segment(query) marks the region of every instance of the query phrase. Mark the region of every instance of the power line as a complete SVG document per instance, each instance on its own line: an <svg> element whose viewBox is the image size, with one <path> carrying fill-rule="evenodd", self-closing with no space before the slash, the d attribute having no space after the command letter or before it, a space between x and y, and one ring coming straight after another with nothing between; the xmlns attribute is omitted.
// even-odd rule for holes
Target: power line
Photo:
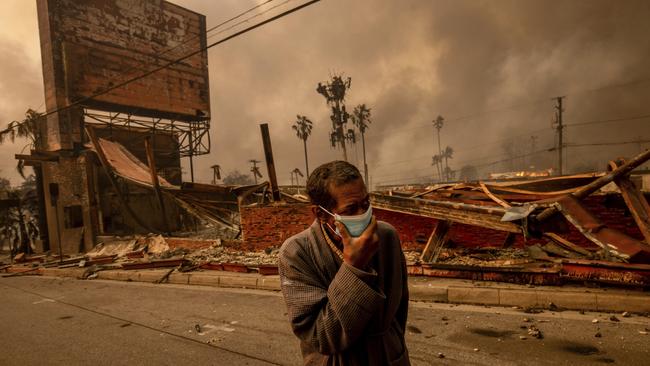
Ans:
<svg viewBox="0 0 650 366"><path fill-rule="evenodd" d="M600 124L616 122L625 121L630 121L642 119L650 118L650 114L645 114L647 115L643 115L630 117L611 119L603 120L596 120L576 123L568 124L565 125L565 127L581 126L585 125Z"/></svg>
<svg viewBox="0 0 650 366"><path fill-rule="evenodd" d="M581 144L565 144L565 147L577 147L598 146L607 146L618 145L633 144L637 144L650 143L650 140L636 140L632 141L610 142L585 143Z"/></svg>
<svg viewBox="0 0 650 366"><path fill-rule="evenodd" d="M223 33L236 27L240 25L248 22L253 19L263 15L269 12L294 0L285 0L285 1L281 3L267 9L250 17L243 20L231 26L220 31L209 36L207 36L207 39L211 38L219 34ZM265 4L274 0L268 0L268 1L263 4Z"/></svg>
<svg viewBox="0 0 650 366"><path fill-rule="evenodd" d="M312 0L308 2L288 10L244 29L233 34L187 54L186 55L155 68L140 75L136 76L117 84L100 91L92 95L73 102L67 105L42 114L41 117L45 117L49 115L63 111L87 101L129 84L133 82L151 75L161 70L165 69L222 43L269 23L320 1L321 0Z"/></svg>
<svg viewBox="0 0 650 366"><path fill-rule="evenodd" d="M166 49L156 53L152 53L146 54L143 56L156 60L160 57L168 53L177 49L181 48L181 51L184 51L186 47L190 45L190 42L194 41L195 39L200 38L201 34L197 34L172 47ZM275 0L266 0L266 1L248 9L243 12L236 15L206 30L205 34L207 34L255 10ZM137 66L134 65L122 72L123 75L127 75L132 71L138 71ZM142 63L144 67L148 64L145 60ZM134 11L130 13L137 14ZM150 90L151 86L150 87L146 90ZM211 37L209 35L206 39ZM109 85L111 82L109 79ZM231 27L227 29L231 29Z"/></svg>

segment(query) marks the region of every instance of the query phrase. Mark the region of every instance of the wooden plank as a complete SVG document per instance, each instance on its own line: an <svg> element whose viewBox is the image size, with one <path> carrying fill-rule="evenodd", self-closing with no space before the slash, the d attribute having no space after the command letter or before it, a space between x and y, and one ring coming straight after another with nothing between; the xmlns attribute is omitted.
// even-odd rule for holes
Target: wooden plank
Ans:
<svg viewBox="0 0 650 366"><path fill-rule="evenodd" d="M576 252L585 256L591 256L591 252L569 241L554 233L548 232L543 234L545 236L552 240L558 244L569 250Z"/></svg>
<svg viewBox="0 0 650 366"><path fill-rule="evenodd" d="M511 205L506 202L493 194L490 191L487 187L483 182L479 182L480 186L484 193L495 202L505 208L511 208Z"/></svg>
<svg viewBox="0 0 650 366"><path fill-rule="evenodd" d="M420 259L422 263L435 263L442 249L448 240L448 238L452 222L443 220L437 221L437 223L429 238L429 239L421 255Z"/></svg>
<svg viewBox="0 0 650 366"><path fill-rule="evenodd" d="M507 212L504 208L496 206L490 207L445 201L436 201L405 197L391 196L374 192L369 195L373 207L389 211L410 214L438 219L503 231L517 233L523 232L519 226L511 222L502 222L501 217Z"/></svg>
<svg viewBox="0 0 650 366"><path fill-rule="evenodd" d="M636 223L645 239L646 243L650 243L650 207L646 199L642 193L629 178L629 176L626 176L615 179L615 183L619 188L626 204Z"/></svg>
<svg viewBox="0 0 650 366"><path fill-rule="evenodd" d="M18 160L22 160L32 162L55 162L59 161L59 157L48 156L19 154L15 154L15 159Z"/></svg>

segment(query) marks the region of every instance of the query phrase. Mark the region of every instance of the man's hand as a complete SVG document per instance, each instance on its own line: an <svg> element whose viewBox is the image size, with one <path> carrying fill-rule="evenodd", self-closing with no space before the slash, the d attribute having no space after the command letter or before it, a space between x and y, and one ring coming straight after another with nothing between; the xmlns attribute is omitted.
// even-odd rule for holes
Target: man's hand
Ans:
<svg viewBox="0 0 650 366"><path fill-rule="evenodd" d="M351 237L345 225L340 222L334 222L340 233L343 244L343 260L350 265L362 270L366 269L372 257L377 251L379 247L379 238L377 232L377 225L376 218L373 216L370 224L358 238Z"/></svg>

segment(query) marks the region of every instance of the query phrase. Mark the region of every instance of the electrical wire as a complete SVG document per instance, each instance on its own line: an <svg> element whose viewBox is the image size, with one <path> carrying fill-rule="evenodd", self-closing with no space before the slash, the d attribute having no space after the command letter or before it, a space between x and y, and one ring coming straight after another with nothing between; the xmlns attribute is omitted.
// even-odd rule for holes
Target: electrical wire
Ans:
<svg viewBox="0 0 650 366"><path fill-rule="evenodd" d="M312 0L290 9L272 17L253 25L203 47L189 53L181 57L166 63L153 69L102 90L89 96L73 102L67 105L42 114L40 118L66 110L114 90L151 75L157 72L170 67L211 48L250 31L276 20L295 12L320 1L321 0Z"/></svg>
<svg viewBox="0 0 650 366"><path fill-rule="evenodd" d="M610 142L585 143L579 144L567 144L564 146L565 148L572 147L577 147L598 146L610 146L615 145L636 144L641 144L650 143L650 140L636 140L632 141Z"/></svg>
<svg viewBox="0 0 650 366"><path fill-rule="evenodd" d="M650 114L645 114L647 115L643 115L630 117L611 119L601 120L596 120L576 123L566 124L563 126L567 127L582 126L587 125L600 124L617 122L626 121L631 121L643 119L650 118Z"/></svg>

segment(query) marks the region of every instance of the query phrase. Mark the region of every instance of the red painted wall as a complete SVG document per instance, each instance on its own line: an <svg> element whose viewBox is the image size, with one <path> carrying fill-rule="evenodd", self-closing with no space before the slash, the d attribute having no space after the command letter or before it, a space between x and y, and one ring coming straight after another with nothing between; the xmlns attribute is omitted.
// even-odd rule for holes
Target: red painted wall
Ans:
<svg viewBox="0 0 650 366"><path fill-rule="evenodd" d="M278 247L289 237L307 228L314 220L309 204L280 204L266 206L240 207L244 250L262 250L268 247ZM422 250L437 220L408 214L398 213L374 208L376 219L388 222L394 226L399 233L403 248L407 250ZM642 240L643 238L621 197L617 195L600 195L588 197L584 202L585 206L608 226L621 231L634 238ZM455 245L465 247L501 247L506 237L506 233L501 231L454 223L450 233L450 239ZM575 244L595 249L595 245L582 236L579 231L567 223L567 233L557 233ZM517 235L513 246L521 247L527 244L545 243L545 240L530 239L525 243L522 235Z"/></svg>

